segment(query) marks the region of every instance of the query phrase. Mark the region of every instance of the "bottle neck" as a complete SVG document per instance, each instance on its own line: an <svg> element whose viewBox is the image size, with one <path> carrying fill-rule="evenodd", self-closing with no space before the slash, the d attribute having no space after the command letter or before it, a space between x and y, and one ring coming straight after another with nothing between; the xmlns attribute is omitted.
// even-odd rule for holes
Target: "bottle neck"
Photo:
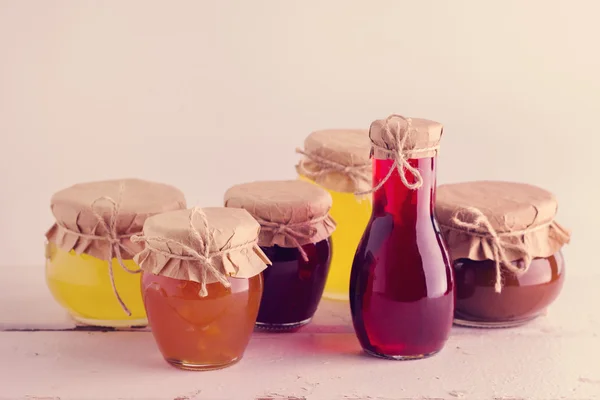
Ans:
<svg viewBox="0 0 600 400"><path fill-rule="evenodd" d="M418 169L421 175L423 182L422 186L417 189L410 189L405 186L394 163L394 160L373 159L373 186L378 184L386 177L391 167L395 170L381 188L373 194L373 212L377 214L383 213L402 216L412 213L419 216L432 216L435 198L436 182L436 157L411 159L407 162L413 167ZM404 170L406 179L410 184L416 180L409 171Z"/></svg>

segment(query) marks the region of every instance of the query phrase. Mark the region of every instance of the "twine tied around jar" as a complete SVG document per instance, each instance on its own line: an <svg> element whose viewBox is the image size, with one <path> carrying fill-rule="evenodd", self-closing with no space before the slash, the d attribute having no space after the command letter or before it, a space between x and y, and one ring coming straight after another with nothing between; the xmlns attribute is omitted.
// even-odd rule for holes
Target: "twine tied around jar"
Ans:
<svg viewBox="0 0 600 400"><path fill-rule="evenodd" d="M107 196L100 197L92 202L91 207L93 215L98 221L99 225L103 227L106 233L103 235L87 234L71 230L59 222L56 223L60 228L69 233L78 237L91 240L106 241L110 244L108 248L107 257L108 268L111 285L116 298L124 312L131 317L131 312L119 294L115 284L112 262L113 257L116 258L118 263L123 270L131 274L141 273L141 269L131 270L124 265L121 249L129 251L122 243L123 239L131 238L136 233L132 233L119 235L116 228L123 193L125 189L124 182L121 181L117 201ZM110 219L108 225L100 213L94 209L100 201L105 201L111 204Z"/></svg>
<svg viewBox="0 0 600 400"><path fill-rule="evenodd" d="M470 235L479 236L488 239L492 249L495 265L496 274L494 287L496 293L501 293L502 289L502 281L501 266L518 276L522 275L527 272L531 264L532 258L525 243L526 238L526 234L549 226L552 222L539 225L534 228L498 233L493 227L489 220L478 208L472 207L468 207L457 210L450 220L455 226L444 225L444 228L454 230L466 232ZM524 267L519 267L513 264L506 254L505 249L509 249L521 254L521 259L524 263ZM514 243L501 239L509 237L518 237L523 236L523 242ZM471 216L472 222L468 222L464 216L466 214Z"/></svg>
<svg viewBox="0 0 600 400"><path fill-rule="evenodd" d="M291 240L299 251L305 263L309 261L308 256L299 241L299 239L311 239L317 232L317 228L313 225L330 217L327 213L324 216L300 223L288 224L283 224L264 220L259 217L254 217L261 226L261 230L272 232L275 234L282 234Z"/></svg>
<svg viewBox="0 0 600 400"><path fill-rule="evenodd" d="M190 210L189 225L190 238L194 238L199 246L200 250L198 251L194 248L185 244L180 241L158 236L149 236L135 235L131 237L132 242L141 242L145 243L147 249L166 257L175 259L200 262L203 266L200 268L200 276L198 276L198 270L194 268L189 268L189 273L196 281L201 283L201 288L199 292L200 297L206 297L208 294L206 281L209 271L217 281L227 288L231 286L227 274L220 271L215 265L213 259L231 251L247 247L252 244L256 244L256 240L251 242L232 247L225 250L211 253L211 249L213 242L213 236L205 213L199 207L195 207ZM188 255L180 255L165 251L152 245L153 242L158 243L172 244L180 247ZM195 215L199 217L206 232L205 237L200 233L193 223Z"/></svg>
<svg viewBox="0 0 600 400"><path fill-rule="evenodd" d="M355 193L358 196L374 193L382 187L388 180L396 169L403 183L407 188L412 190L419 189L423 184L423 179L419 170L411 165L408 160L413 156L422 153L430 152L439 149L439 145L431 147L415 149L405 149L406 143L412 131L412 119L396 114L392 114L385 119L384 126L384 130L388 138L392 140L392 150L374 143L371 146L376 147L379 152L390 154L394 161L387 174L376 186L369 190ZM411 184L406 177L406 172L413 176L415 181ZM393 118L399 119L393 128L390 127L390 123ZM404 128L401 121L406 121Z"/></svg>
<svg viewBox="0 0 600 400"><path fill-rule="evenodd" d="M345 175L350 178L356 187L360 186L361 181L371 184L371 163L356 165L351 165L347 166L317 155L313 153L305 151L297 147L295 152L304 156L319 167L319 171L311 171L307 169L305 165L306 159L301 159L298 164L298 167L302 173L304 175L313 180L325 174L332 172L337 172Z"/></svg>

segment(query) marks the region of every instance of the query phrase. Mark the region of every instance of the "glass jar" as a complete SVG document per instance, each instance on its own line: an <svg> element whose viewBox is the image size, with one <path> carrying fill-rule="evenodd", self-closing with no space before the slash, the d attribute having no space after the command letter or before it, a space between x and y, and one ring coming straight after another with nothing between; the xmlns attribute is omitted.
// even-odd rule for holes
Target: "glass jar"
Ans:
<svg viewBox="0 0 600 400"><path fill-rule="evenodd" d="M373 214L354 259L350 284L350 302L355 330L362 346L366 352L379 357L395 359L423 358L434 354L442 349L450 333L454 308L454 291L453 276L447 254L439 232L434 224L432 214L435 185L435 160L428 158L409 161L411 165L419 169L424 181L423 186L417 190L406 189L397 173L393 173L381 189L373 194L374 200ZM393 167L393 160L374 160L374 182L379 183Z"/></svg>
<svg viewBox="0 0 600 400"><path fill-rule="evenodd" d="M277 246L267 247L261 247L273 265L263 272L265 287L257 320L257 327L268 330L291 330L299 328L309 323L316 311L322 295L329 268L331 250L330 239L326 239L316 243L311 243L301 246L309 259L305 261L297 248L286 248Z"/></svg>
<svg viewBox="0 0 600 400"><path fill-rule="evenodd" d="M108 327L146 326L147 321L140 290L140 269L132 256L142 248L130 240L131 236L140 233L146 217L165 211L185 208L185 198L181 191L169 185L136 179L124 179L83 183L77 184L53 194L51 201L51 209L56 221L47 233L46 254L46 282L53 297L80 324Z"/></svg>
<svg viewBox="0 0 600 400"><path fill-rule="evenodd" d="M331 260L331 235L337 226L328 213L332 204L331 196L323 188L310 183L298 180L287 181L259 181L235 185L227 190L224 196L224 205L229 208L241 208L247 210L260 225L258 244L271 262L272 266L263 272L265 286L256 326L260 329L276 331L288 331L297 329L309 323L317 309L322 296Z"/></svg>
<svg viewBox="0 0 600 400"><path fill-rule="evenodd" d="M455 313L455 323L462 326L481 327L510 327L520 325L545 313L546 309L558 296L563 286L565 277L565 267L562 252L559 251L552 256L533 259L527 271L523 275L518 275L503 268L502 272L503 280L503 287L501 292L497 293L494 288L496 277L495 262L490 260L478 261L467 259L459 259L454 262L457 301ZM514 263L519 264L523 268L523 260Z"/></svg>
<svg viewBox="0 0 600 400"><path fill-rule="evenodd" d="M340 192L325 188L332 197L332 206L330 210L330 215L337 224L336 229L331 235L332 249L331 262L327 279L322 297L334 300L348 300L348 292L351 267L356 249L364 232L372 212L372 204L371 199L360 199L352 193ZM314 181L300 174L300 179L314 183Z"/></svg>
<svg viewBox="0 0 600 400"><path fill-rule="evenodd" d="M257 317L263 290L263 279L261 273L270 262L258 245L259 225L246 210L214 207L210 208L174 211L156 215L146 219L143 230L143 236L133 236L132 241L145 243L144 249L134 257L143 270L142 289L144 303L154 338L165 360L171 365L180 369L201 371L219 369L235 364L241 359L249 342Z"/></svg>
<svg viewBox="0 0 600 400"><path fill-rule="evenodd" d="M120 296L131 312L129 316L125 313L119 303L115 299L110 277L107 271L107 261L85 254L77 254L72 250L67 252L59 248L53 243L47 243L46 270L46 281L51 293L58 303L67 310L74 319L83 324L100 326L119 327L146 326L147 322L146 315L140 292L140 274L129 274L121 268L117 259L113 258L112 263L115 285ZM124 266L133 271L140 269L133 260L123 260Z"/></svg>
<svg viewBox="0 0 600 400"><path fill-rule="evenodd" d="M352 261L357 247L372 212L372 205L370 197L365 198L355 196L354 192L370 190L372 182L372 164L370 160L370 142L367 130L355 129L329 129L312 132L305 140L304 149L296 151L305 157L295 166L300 180L311 182L327 190L332 199L331 216L337 223L337 227L331 238L332 252L330 270L322 297L335 300L348 300L348 291Z"/></svg>
<svg viewBox="0 0 600 400"><path fill-rule="evenodd" d="M559 205L552 193L538 187L521 183L498 181L476 181L441 185L438 191L436 214L451 256L455 273L456 295L455 323L463 326L487 328L497 328L517 326L544 314L548 306L558 297L565 279L565 262L560 248L570 241L570 233L554 220Z"/></svg>
<svg viewBox="0 0 600 400"><path fill-rule="evenodd" d="M143 297L149 322L152 327L152 332L159 349L166 361L178 368L188 370L210 370L219 369L236 363L241 359L250 339L258 312L263 286L262 278L260 274L248 279L229 278L230 288L225 287L220 283L213 283L206 286L208 294L205 298L200 296L200 283L175 279L143 272L142 283Z"/></svg>
<svg viewBox="0 0 600 400"><path fill-rule="evenodd" d="M386 145L386 151L374 152L373 191L373 213L357 250L353 263L350 284L350 304L354 328L361 345L367 353L378 357L397 360L424 358L440 351L448 339L452 324L455 296L452 269L441 235L436 225L433 213L436 185L435 151L428 148L436 146L441 135L441 125L424 120L413 120L403 129L404 118L392 116L386 120L376 121L371 125L370 135L375 151ZM396 137L411 136L400 140L421 143L424 149L413 148L409 154L417 154L420 150L422 158L404 159L406 149L395 150L395 159L387 159L388 149L394 149ZM417 172L421 182L420 186L408 187L407 182L415 180ZM406 164L416 172L411 173Z"/></svg>

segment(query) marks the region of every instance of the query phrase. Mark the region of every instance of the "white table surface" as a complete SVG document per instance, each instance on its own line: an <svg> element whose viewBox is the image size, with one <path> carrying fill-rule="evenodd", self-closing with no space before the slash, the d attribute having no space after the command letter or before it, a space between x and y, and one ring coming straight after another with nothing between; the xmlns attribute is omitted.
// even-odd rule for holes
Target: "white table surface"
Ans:
<svg viewBox="0 0 600 400"><path fill-rule="evenodd" d="M45 286L42 268L0 268L0 399L56 400L113 399L133 400L254 399L358 400L423 399L600 399L600 278L568 278L562 295L546 316L519 328L495 330L455 328L444 350L436 356L425 360L400 362L377 359L363 355L353 332L347 303L323 301L312 324L297 333L279 334L255 333L242 361L230 368L209 372L179 371L164 362L149 331L92 332L76 330L75 325L54 302Z"/></svg>

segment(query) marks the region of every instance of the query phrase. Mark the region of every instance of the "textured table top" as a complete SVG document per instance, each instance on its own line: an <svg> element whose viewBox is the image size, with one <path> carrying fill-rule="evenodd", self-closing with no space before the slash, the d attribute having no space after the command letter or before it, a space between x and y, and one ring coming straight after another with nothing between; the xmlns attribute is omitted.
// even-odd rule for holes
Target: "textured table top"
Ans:
<svg viewBox="0 0 600 400"><path fill-rule="evenodd" d="M74 324L54 302L46 288L41 268L0 268L0 399L74 400L95 399L185 400L200 399L346 399L386 399L600 399L600 293L600 278L580 277L568 279L563 293L546 316L519 328L495 330L455 328L444 350L436 356L425 360L400 362L377 359L363 355L353 332L347 303L323 301L312 324L295 333L287 334L255 333L242 361L232 367L213 372L192 372L176 370L163 361L149 331L94 332L78 330Z"/></svg>

